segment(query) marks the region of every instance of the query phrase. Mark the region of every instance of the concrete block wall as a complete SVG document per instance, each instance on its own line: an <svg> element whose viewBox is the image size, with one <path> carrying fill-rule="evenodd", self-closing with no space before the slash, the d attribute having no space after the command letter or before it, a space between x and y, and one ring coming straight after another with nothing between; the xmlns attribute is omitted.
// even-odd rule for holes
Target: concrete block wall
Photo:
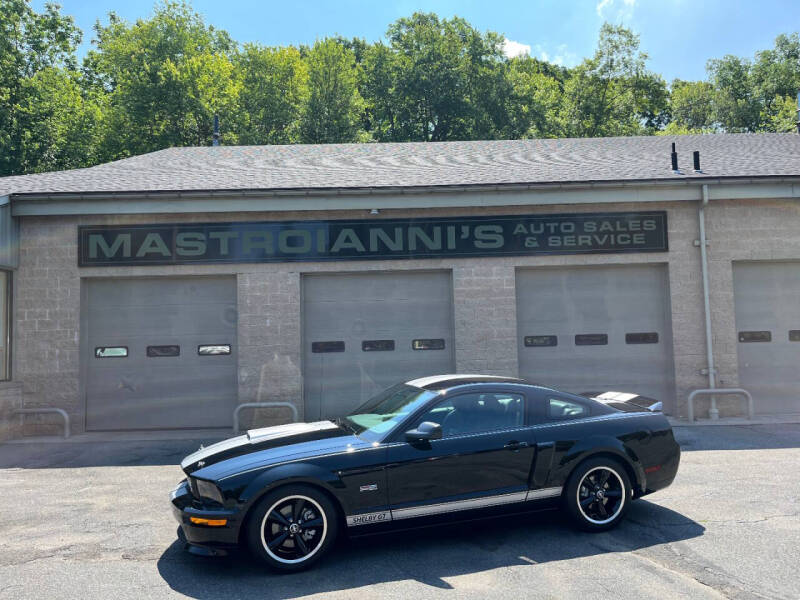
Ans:
<svg viewBox="0 0 800 600"><path fill-rule="evenodd" d="M22 433L22 421L20 416L13 416L12 410L22 407L22 388L20 384L9 382L0 382L0 442L11 439L21 437Z"/></svg>
<svg viewBox="0 0 800 600"><path fill-rule="evenodd" d="M546 206L458 209L384 210L379 218L422 216L565 213L664 210L668 211L669 253L610 254L349 262L345 263L293 263L86 268L77 267L77 228L79 224L110 224L364 218L361 211L336 211L308 213L243 213L175 215L124 215L21 218L20 267L15 276L13 378L21 384L24 406L54 406L68 409L75 433L84 429L83 400L80 396L79 354L81 278L232 274L237 276L239 356L239 401L287 401L297 404L302 418L301 285L303 272L423 269L450 269L453 280L456 369L463 372L517 375L517 361L515 277L518 268L645 263L668 264L677 398L665 402L670 413L685 415L685 398L692 389L707 386L707 378L699 373L706 365L699 249L693 242L699 237L696 202L638 204ZM736 385L736 335L733 320L732 260L800 259L800 244L795 233L800 227L800 211L789 201L714 201L707 211L714 339L720 380L726 385ZM288 410L243 413L244 426L288 421ZM51 425L34 425L30 432L58 434L56 421Z"/></svg>

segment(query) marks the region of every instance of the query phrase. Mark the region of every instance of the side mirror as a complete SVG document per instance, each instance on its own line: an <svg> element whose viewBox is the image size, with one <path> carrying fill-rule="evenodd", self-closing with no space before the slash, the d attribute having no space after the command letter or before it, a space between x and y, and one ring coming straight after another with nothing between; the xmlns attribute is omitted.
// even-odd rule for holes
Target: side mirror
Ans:
<svg viewBox="0 0 800 600"><path fill-rule="evenodd" d="M405 436L407 441L411 442L428 441L442 438L442 429L440 424L426 421L421 423L416 429L406 431Z"/></svg>

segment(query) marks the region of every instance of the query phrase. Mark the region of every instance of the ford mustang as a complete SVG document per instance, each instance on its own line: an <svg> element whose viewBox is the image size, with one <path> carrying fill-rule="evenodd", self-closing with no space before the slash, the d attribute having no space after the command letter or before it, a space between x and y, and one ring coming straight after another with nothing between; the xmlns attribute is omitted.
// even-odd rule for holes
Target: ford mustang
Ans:
<svg viewBox="0 0 800 600"><path fill-rule="evenodd" d="M187 477L171 494L172 507L190 551L219 555L242 545L269 565L284 572L307 568L326 554L340 533L361 534L534 509L562 507L577 526L588 531L605 531L619 524L633 500L670 485L678 469L680 449L658 403L634 394L607 392L576 395L513 378L473 375L443 375L412 380L385 390L348 415L332 420L261 428L201 449L182 460L181 466Z"/></svg>

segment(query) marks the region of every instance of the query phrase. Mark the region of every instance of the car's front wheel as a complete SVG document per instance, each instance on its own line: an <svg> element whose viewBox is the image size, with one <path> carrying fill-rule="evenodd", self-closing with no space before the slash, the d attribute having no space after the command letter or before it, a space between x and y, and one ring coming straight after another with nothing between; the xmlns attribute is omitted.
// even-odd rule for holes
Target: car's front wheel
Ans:
<svg viewBox="0 0 800 600"><path fill-rule="evenodd" d="M577 467L570 477L564 497L567 510L577 526L587 531L603 531L613 528L623 519L631 500L631 484L625 468L616 460L604 457L589 459Z"/></svg>
<svg viewBox="0 0 800 600"><path fill-rule="evenodd" d="M334 505L326 495L313 487L304 485L292 485L276 489L262 497L248 521L247 538L250 549L257 557L278 570L293 572L309 567L323 556L334 542L338 532L338 517Z"/></svg>

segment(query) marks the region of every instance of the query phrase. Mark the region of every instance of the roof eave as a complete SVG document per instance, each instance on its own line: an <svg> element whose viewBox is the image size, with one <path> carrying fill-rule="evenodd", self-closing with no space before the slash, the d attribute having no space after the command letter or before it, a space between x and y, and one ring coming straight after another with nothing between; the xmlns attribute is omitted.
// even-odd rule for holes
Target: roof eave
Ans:
<svg viewBox="0 0 800 600"><path fill-rule="evenodd" d="M697 175L688 177L603 180L564 181L476 184L412 186L346 187L201 189L191 190L155 190L59 192L10 192L4 197L20 201L31 200L96 200L129 198L133 199L254 196L319 196L454 193L551 190L556 189L587 189L625 187L650 185L667 186L713 184L718 185L742 183L800 183L800 173L796 176L774 175L752 176L715 176Z"/></svg>

